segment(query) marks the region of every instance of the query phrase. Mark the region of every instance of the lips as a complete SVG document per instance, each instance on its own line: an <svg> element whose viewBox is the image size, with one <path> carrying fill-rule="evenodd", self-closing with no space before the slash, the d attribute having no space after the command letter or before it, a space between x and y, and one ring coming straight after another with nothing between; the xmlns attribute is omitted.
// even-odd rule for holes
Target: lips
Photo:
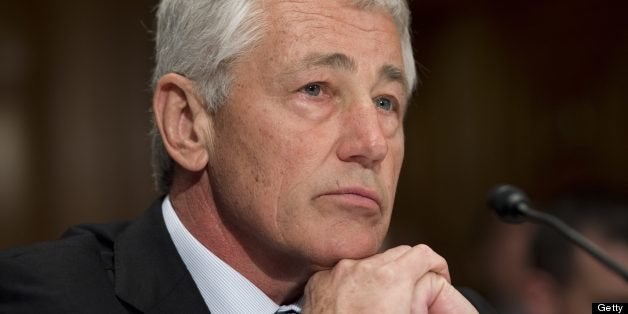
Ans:
<svg viewBox="0 0 628 314"><path fill-rule="evenodd" d="M322 194L321 197L330 198L350 206L359 207L378 210L382 208L381 199L378 193L371 189L363 187L345 187L343 188L339 188Z"/></svg>

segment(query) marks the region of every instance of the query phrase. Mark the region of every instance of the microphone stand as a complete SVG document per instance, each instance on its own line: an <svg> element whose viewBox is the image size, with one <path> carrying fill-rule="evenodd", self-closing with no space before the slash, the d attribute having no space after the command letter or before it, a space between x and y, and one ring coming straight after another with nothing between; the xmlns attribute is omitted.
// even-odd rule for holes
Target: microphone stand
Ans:
<svg viewBox="0 0 628 314"><path fill-rule="evenodd" d="M624 281L628 282L628 272L624 267L604 253L602 249L580 233L556 217L552 215L538 211L524 204L518 209L533 222L542 223L548 225L556 230L578 246L586 251L604 265L624 279Z"/></svg>
<svg viewBox="0 0 628 314"><path fill-rule="evenodd" d="M523 191L511 185L500 185L489 194L488 205L494 209L501 220L510 223L520 223L526 220L546 225L551 227L567 238L573 243L583 249L604 265L628 282L628 270L612 259L600 248L580 233L555 216L535 210L528 205L529 200Z"/></svg>

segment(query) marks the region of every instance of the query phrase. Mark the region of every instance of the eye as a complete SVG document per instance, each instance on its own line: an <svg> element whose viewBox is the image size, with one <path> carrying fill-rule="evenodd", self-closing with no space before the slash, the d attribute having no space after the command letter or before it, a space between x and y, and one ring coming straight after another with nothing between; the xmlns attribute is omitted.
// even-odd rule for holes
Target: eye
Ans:
<svg viewBox="0 0 628 314"><path fill-rule="evenodd" d="M385 111L392 111L396 109L395 102L391 99L387 97L376 97L374 101L376 106L381 109Z"/></svg>
<svg viewBox="0 0 628 314"><path fill-rule="evenodd" d="M321 85L316 83L312 83L305 85L301 90L310 96L319 96L321 93Z"/></svg>

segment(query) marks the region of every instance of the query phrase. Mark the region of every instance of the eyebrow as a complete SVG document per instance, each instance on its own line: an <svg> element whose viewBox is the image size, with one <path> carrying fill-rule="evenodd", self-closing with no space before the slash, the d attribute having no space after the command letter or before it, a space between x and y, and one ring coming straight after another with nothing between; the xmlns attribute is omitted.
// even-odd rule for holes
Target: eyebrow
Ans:
<svg viewBox="0 0 628 314"><path fill-rule="evenodd" d="M392 82L396 82L402 85L404 93L408 96L409 88L409 84L407 81L403 71L399 68L395 66L390 64L386 64L381 68L380 73L380 78L386 81Z"/></svg>
<svg viewBox="0 0 628 314"><path fill-rule="evenodd" d="M347 55L341 53L337 53L323 54L314 53L307 56L304 63L305 67L309 68L314 67L329 67L335 69L345 70L355 72L357 68L355 61Z"/></svg>
<svg viewBox="0 0 628 314"><path fill-rule="evenodd" d="M327 53L329 54L312 53L305 57L301 67L307 68L320 67L328 67L334 69L343 70L353 72L357 70L356 62L350 57L342 53ZM403 70L396 66L391 64L385 64L380 68L379 75L380 79L389 82L396 82L403 86L403 91L408 95L409 90L409 85L404 74Z"/></svg>

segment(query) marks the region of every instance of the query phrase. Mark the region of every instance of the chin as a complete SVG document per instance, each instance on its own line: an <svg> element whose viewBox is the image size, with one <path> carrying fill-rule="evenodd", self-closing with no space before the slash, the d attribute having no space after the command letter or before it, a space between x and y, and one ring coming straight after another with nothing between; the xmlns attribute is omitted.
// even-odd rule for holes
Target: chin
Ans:
<svg viewBox="0 0 628 314"><path fill-rule="evenodd" d="M371 256L377 254L382 244L383 238L370 233L366 235L355 235L351 237L341 237L333 239L327 239L327 241L320 241L318 245L324 245L324 247L317 247L314 259L314 264L324 269L331 268L342 259L363 259Z"/></svg>

